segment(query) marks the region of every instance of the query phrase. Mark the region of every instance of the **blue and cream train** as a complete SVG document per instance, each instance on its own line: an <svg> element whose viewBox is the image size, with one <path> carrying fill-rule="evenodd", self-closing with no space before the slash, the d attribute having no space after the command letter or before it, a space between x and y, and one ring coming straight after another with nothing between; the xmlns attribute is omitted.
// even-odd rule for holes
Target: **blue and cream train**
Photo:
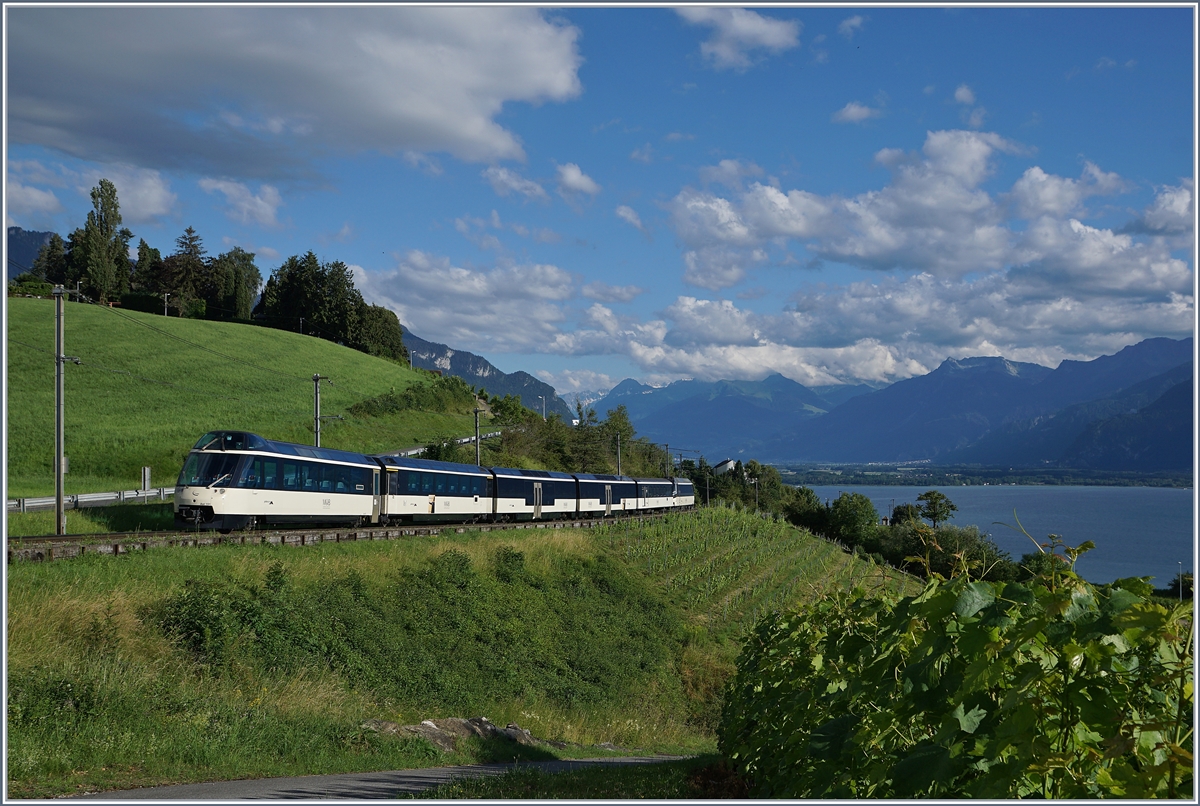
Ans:
<svg viewBox="0 0 1200 806"><path fill-rule="evenodd" d="M694 507L694 486L688 478L649 478L488 467L383 455L368 455L270 440L242 431L216 431L205 434L190 451L175 488L175 526L226 531L273 525L507 521L609 516L629 512L658 511Z"/></svg>

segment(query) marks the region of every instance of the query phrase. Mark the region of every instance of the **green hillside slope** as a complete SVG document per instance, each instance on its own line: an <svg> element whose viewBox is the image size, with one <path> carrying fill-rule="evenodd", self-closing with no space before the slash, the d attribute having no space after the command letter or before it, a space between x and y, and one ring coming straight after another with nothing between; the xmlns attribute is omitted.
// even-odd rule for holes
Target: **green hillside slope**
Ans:
<svg viewBox="0 0 1200 806"><path fill-rule="evenodd" d="M321 429L323 446L377 453L422 444L439 434L472 432L471 416L408 411L383 417L351 417L345 410L358 401L418 382L428 375L320 339L249 325L173 318L70 303L65 310L65 353L83 360L66 366L66 451L71 464L66 480L67 493L136 488L142 466L151 465L153 485L173 485L187 451L205 431L218 428L246 429L276 440L312 443L313 373L330 377L334 385L321 384L322 414L344 414L345 421L327 420ZM50 300L10 298L8 330L8 495L14 497L53 494L54 306Z"/></svg>
<svg viewBox="0 0 1200 806"><path fill-rule="evenodd" d="M430 718L485 715L500 726L512 721L542 738L593 746L604 742L645 751L712 751L722 694L744 635L759 616L858 585L912 595L916 581L852 556L802 530L732 509L711 508L643 523L625 522L600 529L523 529L292 547L258 545L171 549L10 566L8 591L8 795L37 797L167 783L389 769L512 758L513 750L469 745L445 757L423 744L362 729L368 718L412 724Z"/></svg>

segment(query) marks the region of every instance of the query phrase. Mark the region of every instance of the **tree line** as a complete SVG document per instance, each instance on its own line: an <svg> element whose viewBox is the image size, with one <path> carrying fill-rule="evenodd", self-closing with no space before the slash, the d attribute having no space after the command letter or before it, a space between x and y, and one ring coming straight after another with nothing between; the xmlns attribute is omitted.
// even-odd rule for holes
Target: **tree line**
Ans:
<svg viewBox="0 0 1200 806"><path fill-rule="evenodd" d="M102 303L120 302L123 307L149 312L170 311L181 317L237 321L306 333L394 361L407 361L400 324L394 312L381 306L367 304L355 286L351 270L341 261L321 262L313 252L290 257L263 282L254 254L237 247L210 257L199 234L189 225L175 241L175 251L166 256L139 238L135 258L131 258L133 232L123 226L117 191L113 183L103 178L91 192L92 208L83 227L76 229L65 239L53 233L28 270L13 281L17 287L41 284L59 284Z"/></svg>

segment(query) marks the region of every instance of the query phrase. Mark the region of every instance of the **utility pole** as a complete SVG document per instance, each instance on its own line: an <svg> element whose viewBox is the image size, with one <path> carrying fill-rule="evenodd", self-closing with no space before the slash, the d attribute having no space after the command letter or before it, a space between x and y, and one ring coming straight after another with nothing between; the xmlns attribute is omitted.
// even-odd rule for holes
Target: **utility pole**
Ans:
<svg viewBox="0 0 1200 806"><path fill-rule="evenodd" d="M544 396L538 395L539 398L542 402L543 414L543 420L546 421L546 401Z"/></svg>
<svg viewBox="0 0 1200 806"><path fill-rule="evenodd" d="M64 504L65 436L64 365L67 360L79 364L79 358L66 356L64 352L64 298L67 293L62 285L55 285L52 291L55 302L55 457L55 511L56 535L66 535L66 524Z"/></svg>
<svg viewBox="0 0 1200 806"><path fill-rule="evenodd" d="M620 439L620 435L619 431L616 435L617 455L617 476L621 475L621 460Z"/></svg>
<svg viewBox="0 0 1200 806"><path fill-rule="evenodd" d="M163 296L164 298L164 317L168 316L168 299L170 295L169 292L164 292Z"/></svg>
<svg viewBox="0 0 1200 806"><path fill-rule="evenodd" d="M475 446L475 452L476 464L478 467L481 463L481 456L479 430L479 415L482 410L478 405L474 409Z"/></svg>
<svg viewBox="0 0 1200 806"><path fill-rule="evenodd" d="M314 427L315 447L321 447L320 436L321 420L326 419L332 419L345 420L341 415L328 415L322 416L320 413L320 403L319 384L321 380L327 380L331 386L334 382L326 377L315 373L312 377L314 384Z"/></svg>
<svg viewBox="0 0 1200 806"><path fill-rule="evenodd" d="M300 323L300 327L299 331L302 336L303 334L303 323L304 319L305 318L301 317L299 319Z"/></svg>
<svg viewBox="0 0 1200 806"><path fill-rule="evenodd" d="M664 442L664 448L666 456L665 459L664 466L666 473L666 478L671 478L670 468L669 470L670 458L669 445Z"/></svg>

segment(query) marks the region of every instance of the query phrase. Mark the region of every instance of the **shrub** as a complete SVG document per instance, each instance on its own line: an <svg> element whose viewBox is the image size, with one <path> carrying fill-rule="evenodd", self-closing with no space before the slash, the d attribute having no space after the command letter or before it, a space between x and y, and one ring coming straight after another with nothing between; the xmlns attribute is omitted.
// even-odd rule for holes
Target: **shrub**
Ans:
<svg viewBox="0 0 1200 806"><path fill-rule="evenodd" d="M1190 797L1192 793L1193 633L1190 602L1169 609L1144 598L1144 580L1121 581L1102 589L1088 584L1069 569L1085 545L1065 552L1069 562L1025 583L981 581L964 574L947 581L934 577L919 596L896 599L827 598L800 612L770 616L759 623L738 661L738 675L728 694L720 734L720 749L753 784L753 796L793 798L1025 797L1082 798Z"/></svg>

